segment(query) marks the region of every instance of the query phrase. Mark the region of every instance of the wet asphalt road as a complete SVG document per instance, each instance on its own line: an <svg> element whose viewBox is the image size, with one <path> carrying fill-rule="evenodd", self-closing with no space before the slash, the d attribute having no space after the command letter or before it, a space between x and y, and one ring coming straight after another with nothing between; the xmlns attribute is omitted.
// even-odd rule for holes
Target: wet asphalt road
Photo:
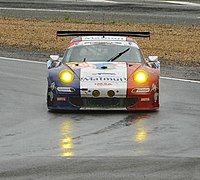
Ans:
<svg viewBox="0 0 200 180"><path fill-rule="evenodd" d="M110 112L100 111L91 111L56 113L48 112L46 106L46 68L45 64L18 62L0 59L0 179L67 179L134 179L143 180L168 179L195 180L200 179L200 110L200 96L199 92L200 84L196 83L184 82L161 79L161 106L159 111L155 113L115 111ZM101 20L155 23L186 24L200 24L199 6L185 5L152 1L130 1L125 5L102 2L59 1L51 0L46 1L20 0L0 0L0 16L43 18L52 19L77 18ZM35 10L31 9L53 9L53 11ZM199 0L193 0L192 3L199 3ZM25 8L24 10L14 8Z"/></svg>
<svg viewBox="0 0 200 180"><path fill-rule="evenodd" d="M159 111L155 112L131 112L119 111L115 112L95 111L52 113L47 111L46 104L46 77L47 73L45 64L10 61L4 59L0 59L0 128L0 179L29 179L68 179L119 179L123 178L128 179L165 179L200 179L200 138L199 134L200 130L200 96L199 92L200 84L196 83L183 82L161 79L161 107Z"/></svg>
<svg viewBox="0 0 200 180"><path fill-rule="evenodd" d="M191 25L200 25L200 4L199 0L184 0L176 1L154 0L145 1L135 0L113 0L109 1L105 0L71 0L73 1L65 0L47 0L49 1L39 0L36 1L32 0L0 0L0 16L7 17L33 18L46 19L65 19L69 21L73 19L78 19L90 21L93 20L97 21L124 22L154 23L170 24Z"/></svg>

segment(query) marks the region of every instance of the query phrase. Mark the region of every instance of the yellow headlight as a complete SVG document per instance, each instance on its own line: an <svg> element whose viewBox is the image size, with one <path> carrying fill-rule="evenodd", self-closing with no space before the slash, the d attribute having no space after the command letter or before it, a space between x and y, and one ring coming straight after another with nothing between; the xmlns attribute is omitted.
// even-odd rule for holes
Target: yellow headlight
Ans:
<svg viewBox="0 0 200 180"><path fill-rule="evenodd" d="M71 71L67 70L65 70L61 72L59 76L59 77L61 81L61 82L66 83L71 83L74 79L74 75Z"/></svg>
<svg viewBox="0 0 200 180"><path fill-rule="evenodd" d="M148 74L144 71L139 71L135 73L133 78L135 82L142 84L143 83L147 82L148 78Z"/></svg>

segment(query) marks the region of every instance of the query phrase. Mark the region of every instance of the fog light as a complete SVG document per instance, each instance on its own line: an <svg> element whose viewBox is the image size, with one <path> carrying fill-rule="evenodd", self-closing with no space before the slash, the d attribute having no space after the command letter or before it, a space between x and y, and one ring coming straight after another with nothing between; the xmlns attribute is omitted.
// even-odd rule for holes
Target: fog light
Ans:
<svg viewBox="0 0 200 180"><path fill-rule="evenodd" d="M113 97L115 94L116 93L112 90L109 90L107 93L107 94L109 97Z"/></svg>
<svg viewBox="0 0 200 180"><path fill-rule="evenodd" d="M94 97L98 97L100 94L101 93L97 90L94 90L92 93L92 94Z"/></svg>

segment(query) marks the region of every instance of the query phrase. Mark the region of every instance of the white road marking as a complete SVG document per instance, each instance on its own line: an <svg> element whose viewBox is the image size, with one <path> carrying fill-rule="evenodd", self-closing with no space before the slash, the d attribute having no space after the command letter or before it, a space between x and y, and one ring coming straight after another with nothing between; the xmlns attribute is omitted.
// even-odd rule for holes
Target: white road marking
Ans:
<svg viewBox="0 0 200 180"><path fill-rule="evenodd" d="M29 63L42 64L46 64L46 62L33 61L29 60L21 59L14 58L0 57L0 60L7 60L11 61L24 62ZM184 82L195 83L200 84L200 81L191 80L185 79L174 78L168 77L160 77L160 79L164 79L168 80L179 81Z"/></svg>
<svg viewBox="0 0 200 180"><path fill-rule="evenodd" d="M121 3L119 2L108 0L84 0L90 2L94 2L107 3ZM57 1L65 2L72 1L70 0L54 0L54 2L59 2ZM82 2L84 1L79 1ZM77 3L77 0L76 1Z"/></svg>
<svg viewBox="0 0 200 180"><path fill-rule="evenodd" d="M36 11L40 12L38 11L45 12L62 12L75 13L73 12L78 13L87 13L90 11L86 11L72 10L64 10L50 9L41 9L27 8L14 8L0 7L0 10L9 10L24 11Z"/></svg>
<svg viewBox="0 0 200 180"><path fill-rule="evenodd" d="M42 64L46 64L46 62L34 61L22 59L13 58L1 57L0 58L0 59L12 61L24 62L29 63Z"/></svg>
<svg viewBox="0 0 200 180"><path fill-rule="evenodd" d="M200 4L196 3L189 2L179 1L162 1L162 2L174 4L184 5L191 6L200 6Z"/></svg>
<svg viewBox="0 0 200 180"><path fill-rule="evenodd" d="M200 81L191 80L183 79L176 78L164 77L160 77L160 79L163 79L176 81L187 82L200 84Z"/></svg>
<svg viewBox="0 0 200 180"><path fill-rule="evenodd" d="M121 3L119 2L112 1L106 0L87 0L85 1L91 2L95 2L108 3Z"/></svg>

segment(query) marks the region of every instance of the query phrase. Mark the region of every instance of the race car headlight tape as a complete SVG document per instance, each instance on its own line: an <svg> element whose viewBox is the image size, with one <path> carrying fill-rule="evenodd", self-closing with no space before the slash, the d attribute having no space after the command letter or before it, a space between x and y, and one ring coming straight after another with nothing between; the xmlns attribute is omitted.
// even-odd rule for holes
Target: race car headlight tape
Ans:
<svg viewBox="0 0 200 180"><path fill-rule="evenodd" d="M147 82L148 78L148 74L144 71L139 71L135 73L133 77L134 81L137 83L141 84Z"/></svg>
<svg viewBox="0 0 200 180"><path fill-rule="evenodd" d="M63 70L65 71L60 72L59 77L61 82L66 83L71 83L74 79L74 75L71 71L67 70Z"/></svg>

